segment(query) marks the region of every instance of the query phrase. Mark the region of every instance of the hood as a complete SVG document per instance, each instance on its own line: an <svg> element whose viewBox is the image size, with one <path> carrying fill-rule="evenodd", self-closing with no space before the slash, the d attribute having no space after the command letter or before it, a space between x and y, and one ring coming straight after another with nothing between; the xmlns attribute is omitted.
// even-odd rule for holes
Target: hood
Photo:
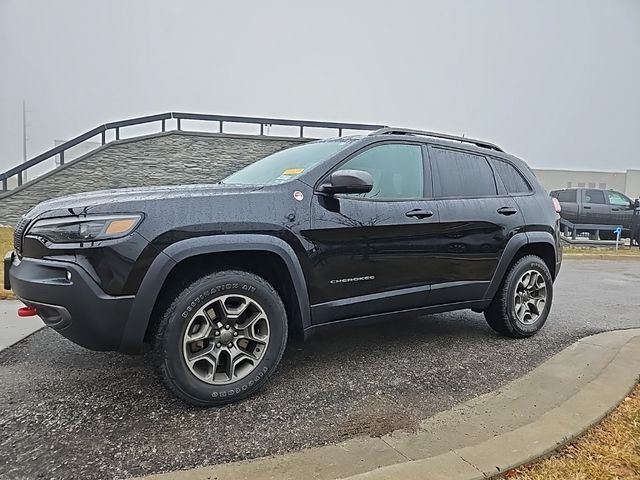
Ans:
<svg viewBox="0 0 640 480"><path fill-rule="evenodd" d="M240 194L258 190L263 187L254 185L196 184L192 185L161 186L117 189L95 191L70 195L47 200L35 206L25 217L34 218L46 213L45 216L78 215L84 213L89 213L97 207L103 210L106 205L114 212L134 211L137 205L141 207L146 203L183 198L205 197Z"/></svg>

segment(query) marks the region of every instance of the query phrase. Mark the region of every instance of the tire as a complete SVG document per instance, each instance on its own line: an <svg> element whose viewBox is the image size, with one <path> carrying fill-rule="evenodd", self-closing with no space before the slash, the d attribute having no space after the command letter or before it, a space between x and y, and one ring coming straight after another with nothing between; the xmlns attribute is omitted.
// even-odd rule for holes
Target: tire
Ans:
<svg viewBox="0 0 640 480"><path fill-rule="evenodd" d="M232 403L252 395L264 384L280 362L287 341L288 329L286 310L276 290L261 277L244 271L229 270L215 273L200 278L181 291L159 320L153 338L153 358L163 384L178 397L190 404L203 407L216 406Z"/></svg>
<svg viewBox="0 0 640 480"><path fill-rule="evenodd" d="M523 338L532 336L539 331L546 322L551 306L553 298L553 281L547 265L540 257L533 255L526 255L513 264L505 276L501 285L496 295L484 313L487 323L500 334L514 338ZM534 282L531 292L523 286ZM539 287L544 281L544 293ZM540 303L540 297L544 297L544 304Z"/></svg>

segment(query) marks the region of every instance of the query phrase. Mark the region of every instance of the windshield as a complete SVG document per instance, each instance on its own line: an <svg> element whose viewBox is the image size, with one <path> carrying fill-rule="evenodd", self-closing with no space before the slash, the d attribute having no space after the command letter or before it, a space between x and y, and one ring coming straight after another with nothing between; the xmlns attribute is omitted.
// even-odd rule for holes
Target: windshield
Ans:
<svg viewBox="0 0 640 480"><path fill-rule="evenodd" d="M351 142L347 140L339 141L325 141L309 143L279 151L264 158L248 166L224 179L221 183L228 184L259 185L274 185L295 179L305 171L322 161L327 159Z"/></svg>

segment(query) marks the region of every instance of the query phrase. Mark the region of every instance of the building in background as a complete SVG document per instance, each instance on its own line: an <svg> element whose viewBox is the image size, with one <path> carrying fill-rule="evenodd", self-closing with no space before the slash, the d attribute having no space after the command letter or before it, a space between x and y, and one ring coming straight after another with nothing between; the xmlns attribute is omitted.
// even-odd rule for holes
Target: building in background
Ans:
<svg viewBox="0 0 640 480"><path fill-rule="evenodd" d="M534 169L535 174L543 185L548 191L566 188L586 188L609 189L618 191L625 194L629 197L634 199L640 197L640 170L632 169L621 172L593 171L554 169Z"/></svg>

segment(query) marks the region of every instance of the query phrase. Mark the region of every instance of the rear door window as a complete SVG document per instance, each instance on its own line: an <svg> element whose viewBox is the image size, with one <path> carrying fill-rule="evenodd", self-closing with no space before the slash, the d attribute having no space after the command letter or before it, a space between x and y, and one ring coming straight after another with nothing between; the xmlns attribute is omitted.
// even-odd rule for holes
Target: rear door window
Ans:
<svg viewBox="0 0 640 480"><path fill-rule="evenodd" d="M604 193L602 190L598 190L586 189L584 199L585 203L598 204L606 204L605 199Z"/></svg>
<svg viewBox="0 0 640 480"><path fill-rule="evenodd" d="M497 191L493 172L486 158L482 156L459 151L435 147L429 147L430 155L434 169L435 181L435 193L438 198L455 198L497 196Z"/></svg>

